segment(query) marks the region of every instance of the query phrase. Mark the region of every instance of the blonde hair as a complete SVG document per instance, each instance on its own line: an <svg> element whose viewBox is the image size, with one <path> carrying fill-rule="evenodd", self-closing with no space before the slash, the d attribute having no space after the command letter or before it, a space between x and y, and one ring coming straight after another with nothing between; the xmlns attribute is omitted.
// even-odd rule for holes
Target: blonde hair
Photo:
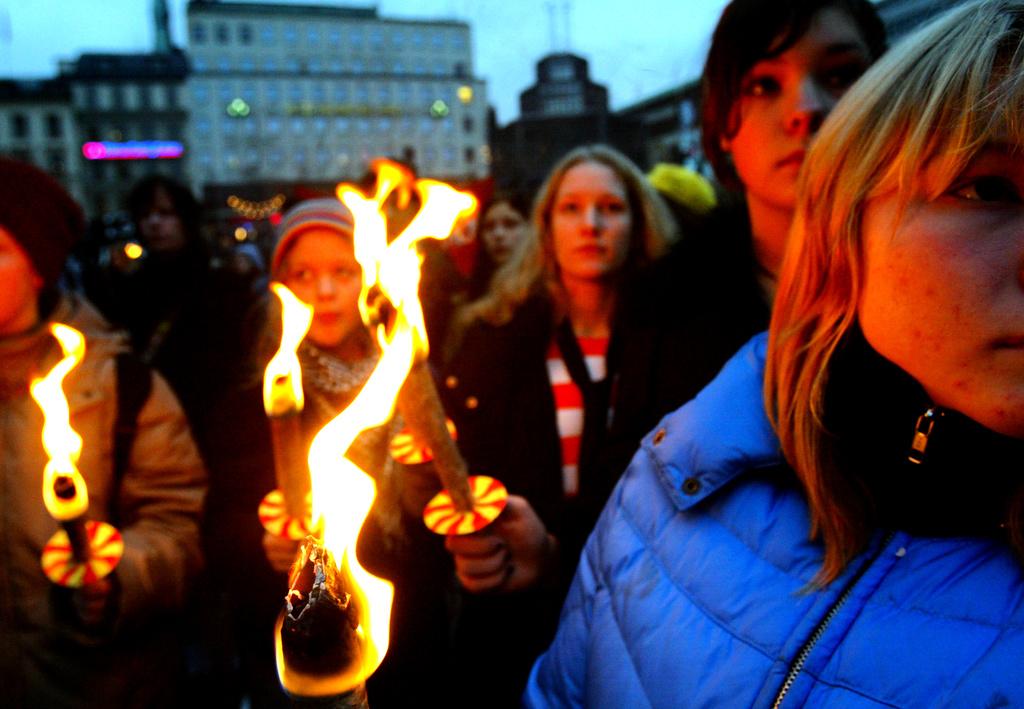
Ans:
<svg viewBox="0 0 1024 709"><path fill-rule="evenodd" d="M989 142L1006 140L1024 146L1024 0L985 0L956 8L901 42L868 71L839 102L819 132L805 164L771 324L765 391L769 413L785 454L804 484L811 506L812 536L825 542L825 559L816 581L823 584L835 579L851 558L863 548L870 532L868 502L838 467L833 440L823 424L824 395L834 354L857 322L856 311L863 287L864 251L860 229L865 202L882 194L895 194L901 210L921 187L921 170L929 169L928 200L941 195ZM1014 546L1024 549L1024 524L1019 517L1011 524Z"/></svg>
<svg viewBox="0 0 1024 709"><path fill-rule="evenodd" d="M455 316L446 352L450 353L457 347L466 328L478 319L500 326L510 320L518 307L534 294L547 292L559 313L564 309L565 295L555 257L550 222L552 208L564 175L572 168L582 163L591 162L601 164L611 169L625 186L633 221L633 230L625 271L632 271L664 254L668 247L677 237L676 227L666 205L632 161L617 151L605 145L591 145L574 149L557 163L538 192L533 204L530 229L512 257L495 273L491 287L481 298L463 307Z"/></svg>

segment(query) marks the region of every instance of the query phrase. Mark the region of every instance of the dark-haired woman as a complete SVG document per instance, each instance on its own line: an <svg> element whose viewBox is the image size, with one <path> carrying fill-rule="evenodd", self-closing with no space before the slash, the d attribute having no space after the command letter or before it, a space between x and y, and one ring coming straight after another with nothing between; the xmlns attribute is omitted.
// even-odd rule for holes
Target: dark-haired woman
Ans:
<svg viewBox="0 0 1024 709"><path fill-rule="evenodd" d="M676 381L646 393L645 408L662 415L694 397L744 341L767 326L779 263L794 212L796 180L805 155L822 122L843 93L885 50L884 28L872 4L864 0L734 0L724 10L713 36L702 79L702 145L720 183L728 192L700 230L686 234L680 244L648 274L635 298L646 305L651 327L662 331L665 344L657 349L679 369Z"/></svg>

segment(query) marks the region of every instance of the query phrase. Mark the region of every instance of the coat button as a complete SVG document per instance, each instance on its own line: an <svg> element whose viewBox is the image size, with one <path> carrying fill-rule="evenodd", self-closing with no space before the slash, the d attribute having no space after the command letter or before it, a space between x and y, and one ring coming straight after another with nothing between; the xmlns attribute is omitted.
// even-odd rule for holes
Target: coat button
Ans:
<svg viewBox="0 0 1024 709"><path fill-rule="evenodd" d="M658 445L665 439L666 435L666 431L663 427L655 433L653 437L653 444Z"/></svg>
<svg viewBox="0 0 1024 709"><path fill-rule="evenodd" d="M473 396L469 396L465 401L466 408L472 410L477 408L479 404L478 399Z"/></svg>
<svg viewBox="0 0 1024 709"><path fill-rule="evenodd" d="M449 389L453 389L457 387L459 382L458 378L453 375L449 375L445 380L445 386Z"/></svg>
<svg viewBox="0 0 1024 709"><path fill-rule="evenodd" d="M695 495L701 490L701 481L696 477L689 477L684 480L682 488L684 493L688 495Z"/></svg>

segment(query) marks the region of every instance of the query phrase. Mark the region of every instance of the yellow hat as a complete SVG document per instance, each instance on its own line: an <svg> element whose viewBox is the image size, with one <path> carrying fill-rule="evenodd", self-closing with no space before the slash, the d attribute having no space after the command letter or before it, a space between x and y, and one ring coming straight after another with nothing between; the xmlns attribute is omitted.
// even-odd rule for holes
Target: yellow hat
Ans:
<svg viewBox="0 0 1024 709"><path fill-rule="evenodd" d="M711 182L695 171L675 164L659 163L647 175L648 182L665 196L696 213L705 214L715 207L718 201Z"/></svg>

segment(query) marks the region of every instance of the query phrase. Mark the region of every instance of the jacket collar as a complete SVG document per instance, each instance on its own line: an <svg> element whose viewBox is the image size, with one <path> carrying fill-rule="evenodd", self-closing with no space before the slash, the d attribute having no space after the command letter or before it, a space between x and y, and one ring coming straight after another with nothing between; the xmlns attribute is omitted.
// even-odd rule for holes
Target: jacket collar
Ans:
<svg viewBox="0 0 1024 709"><path fill-rule="evenodd" d="M688 509L727 484L741 473L752 469L776 466L783 461L777 438L767 418L762 393L768 333L761 333L748 342L729 360L715 379L691 401L663 419L657 428L644 439L642 446L655 462L659 477L669 496L680 511Z"/></svg>

